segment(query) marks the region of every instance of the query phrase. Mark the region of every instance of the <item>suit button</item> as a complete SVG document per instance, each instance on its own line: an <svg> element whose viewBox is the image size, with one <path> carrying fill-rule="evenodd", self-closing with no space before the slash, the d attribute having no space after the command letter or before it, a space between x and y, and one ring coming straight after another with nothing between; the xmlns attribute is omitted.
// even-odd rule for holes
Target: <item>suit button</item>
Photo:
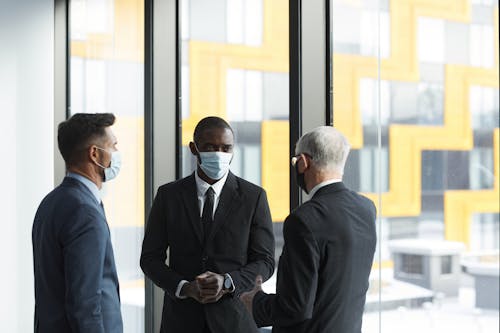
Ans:
<svg viewBox="0 0 500 333"><path fill-rule="evenodd" d="M205 262L208 260L208 256L203 256L202 261Z"/></svg>

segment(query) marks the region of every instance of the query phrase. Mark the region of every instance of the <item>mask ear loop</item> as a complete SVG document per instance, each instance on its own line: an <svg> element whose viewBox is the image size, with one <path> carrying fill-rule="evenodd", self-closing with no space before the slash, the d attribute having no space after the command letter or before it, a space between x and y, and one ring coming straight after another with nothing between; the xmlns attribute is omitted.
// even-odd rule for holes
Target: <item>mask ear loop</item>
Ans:
<svg viewBox="0 0 500 333"><path fill-rule="evenodd" d="M96 161L93 162L103 169L107 169L107 167L105 167ZM97 146L95 146L96 148L100 150L108 152L106 150Z"/></svg>
<svg viewBox="0 0 500 333"><path fill-rule="evenodd" d="M197 146L197 144L193 139L193 143L197 153L199 154L195 155L197 160L197 165L200 166L201 166L201 159L200 152Z"/></svg>
<svg viewBox="0 0 500 333"><path fill-rule="evenodd" d="M195 146L196 150L198 153L199 156L200 152L197 146L197 144L194 140L193 142L194 146Z"/></svg>
<svg viewBox="0 0 500 333"><path fill-rule="evenodd" d="M93 160L91 161L93 162L99 167L103 169L107 169L105 167L98 162ZM95 148L101 150L105 150L101 148L96 146L95 144L94 146Z"/></svg>

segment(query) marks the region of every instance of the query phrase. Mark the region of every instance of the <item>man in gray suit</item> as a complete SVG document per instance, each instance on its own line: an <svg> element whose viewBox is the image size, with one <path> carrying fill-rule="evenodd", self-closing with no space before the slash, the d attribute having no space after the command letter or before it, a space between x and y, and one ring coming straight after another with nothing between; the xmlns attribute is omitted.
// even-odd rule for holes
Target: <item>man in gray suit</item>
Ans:
<svg viewBox="0 0 500 333"><path fill-rule="evenodd" d="M333 127L321 126L302 136L297 143L292 163L295 167L298 185L312 198L292 212L285 220L283 229L284 245L278 268L276 294L267 294L261 291L259 278L252 292L244 293L241 298L259 326L273 326L274 333L319 333L328 332L361 333L362 318L369 278L376 245L376 232L375 228L376 210L372 201L348 189L342 182L342 175L350 147L345 137Z"/></svg>
<svg viewBox="0 0 500 333"><path fill-rule="evenodd" d="M32 232L35 284L35 332L60 333L76 332L95 333L121 333L123 329L120 307L119 287L109 229L100 197L100 191L103 182L110 180L118 174L121 162L119 153L116 147L117 141L110 127L114 124L115 118L113 114L76 114L58 126L58 146L66 164L67 174L62 183L45 197L36 212Z"/></svg>

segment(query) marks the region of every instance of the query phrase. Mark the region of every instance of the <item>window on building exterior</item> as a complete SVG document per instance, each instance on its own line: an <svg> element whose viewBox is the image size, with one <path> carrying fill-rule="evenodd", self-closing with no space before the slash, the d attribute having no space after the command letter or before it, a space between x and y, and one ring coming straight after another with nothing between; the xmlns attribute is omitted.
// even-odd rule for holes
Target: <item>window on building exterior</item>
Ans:
<svg viewBox="0 0 500 333"><path fill-rule="evenodd" d="M69 69L70 106L71 114L80 113L97 113L110 112L115 114L116 120L113 130L118 140L118 149L122 152L123 162L120 174L116 179L103 185L103 201L110 229L120 286L120 292L125 333L135 333L144 331L144 306L145 302L144 279L139 263L144 224L144 29L144 0L117 1L113 0L70 0L69 4L70 8L70 46Z"/></svg>
<svg viewBox="0 0 500 333"><path fill-rule="evenodd" d="M401 332L417 326L417 331L452 330L460 332L498 331L498 307L492 310L484 307L481 291L475 287L481 278L466 269L469 258L486 270L496 271L493 279L498 287L499 259L498 215L500 211L499 158L500 152L499 135L498 2L493 0L435 1L357 1L331 0L331 17L333 52L333 125L347 135L353 147L344 179L348 186L363 193L375 202L379 216L378 248L369 291L379 290L381 314L365 311L363 332ZM441 291L437 286L426 287L397 279L390 244L394 240L409 244L429 244L444 249L450 249L458 242L464 249L456 260L452 254L442 253L440 264L423 271L421 256L405 255L402 271L408 274L428 274L420 281L431 281L435 277L445 273L447 284L456 286L456 290ZM461 272L455 273L454 260L460 261ZM433 316L449 319L438 322L431 320Z"/></svg>

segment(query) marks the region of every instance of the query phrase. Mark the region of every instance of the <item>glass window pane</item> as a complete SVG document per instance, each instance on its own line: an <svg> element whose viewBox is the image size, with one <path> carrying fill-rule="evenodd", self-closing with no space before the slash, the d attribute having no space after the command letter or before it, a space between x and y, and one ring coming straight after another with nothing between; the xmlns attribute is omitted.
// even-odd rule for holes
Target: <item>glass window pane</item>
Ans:
<svg viewBox="0 0 500 333"><path fill-rule="evenodd" d="M206 116L218 116L228 121L235 132L235 147L231 164L231 172L253 183L261 186L266 190L274 225L282 223L289 212L289 128L288 41L288 0L243 0L207 1L181 0L181 15L189 21L190 34L181 30L183 49L182 59L186 68L182 72L182 96L190 101L182 104L182 177L193 174L197 164L187 145L193 140L193 132L197 123ZM277 256L281 253L281 229L276 226ZM223 40L219 37L223 29ZM184 54L189 51L189 58Z"/></svg>
<svg viewBox="0 0 500 333"><path fill-rule="evenodd" d="M472 220L470 233L471 232L472 237L471 242L471 249L478 251L484 251L490 253L498 253L498 249L500 244L500 225L499 214L484 213L482 214L474 214ZM494 261L494 256L492 257L486 257L483 261Z"/></svg>
<svg viewBox="0 0 500 333"><path fill-rule="evenodd" d="M117 119L113 129L118 141L118 149L122 152L123 163L120 175L114 180L103 185L103 200L110 229L116 264L119 278L124 332L136 333L144 331L144 279L139 263L144 223L144 39L144 0L115 1L111 0L71 0L70 5L71 16L70 23L71 38L70 43L70 90L71 114L82 112L87 113L113 112Z"/></svg>
<svg viewBox="0 0 500 333"><path fill-rule="evenodd" d="M452 263L453 257L451 256L444 256L440 258L441 262L441 274L451 274L452 272Z"/></svg>
<svg viewBox="0 0 500 333"><path fill-rule="evenodd" d="M493 150L490 148L480 148L478 147L471 152L470 156L469 169L470 185L470 189L475 190L486 189L490 189L494 187L495 177L493 166Z"/></svg>
<svg viewBox="0 0 500 333"><path fill-rule="evenodd" d="M419 62L444 63L444 21L437 19L424 17L418 18L418 42Z"/></svg>
<svg viewBox="0 0 500 333"><path fill-rule="evenodd" d="M423 260L422 256L418 255L402 255L402 263L401 272L410 275L422 275L423 273Z"/></svg>
<svg viewBox="0 0 500 333"><path fill-rule="evenodd" d="M477 86L475 85L470 87L469 92L470 101L469 105L470 105L472 125L474 129L491 129L498 127L500 114L499 109L499 92L498 88L493 88L482 86Z"/></svg>
<svg viewBox="0 0 500 333"><path fill-rule="evenodd" d="M493 33L493 29L492 25L476 24L472 24L470 30L471 34L469 52L471 65L480 67L484 67L491 68L494 62L494 45L491 41L494 39Z"/></svg>
<svg viewBox="0 0 500 333"><path fill-rule="evenodd" d="M245 15L244 20L245 24L244 26L245 36L244 40L246 45L253 46L261 46L263 39L264 24L263 26L264 19L263 12L263 1L245 0L245 6L244 11Z"/></svg>
<svg viewBox="0 0 500 333"><path fill-rule="evenodd" d="M496 303L488 302L486 290L497 290L499 281L499 250L498 217L500 212L499 187L499 139L498 6L490 0L465 1L462 7L453 1L390 1L390 6L384 2L356 1L332 0L333 49L334 125L347 135L353 146L344 179L352 189L362 192L376 203L379 216L377 254L372 272L363 322L363 332L419 332L452 330L458 332L499 331L497 292ZM397 252L390 244L399 244ZM487 279L481 272L490 272Z"/></svg>

